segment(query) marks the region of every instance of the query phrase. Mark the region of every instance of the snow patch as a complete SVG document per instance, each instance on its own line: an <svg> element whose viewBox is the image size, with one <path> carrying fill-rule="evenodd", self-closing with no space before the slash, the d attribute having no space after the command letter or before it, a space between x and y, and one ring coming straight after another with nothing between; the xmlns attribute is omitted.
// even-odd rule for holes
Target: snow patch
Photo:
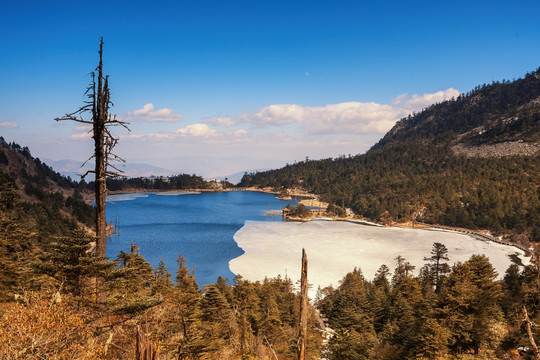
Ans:
<svg viewBox="0 0 540 360"><path fill-rule="evenodd" d="M393 273L395 266L395 259L399 254L415 266L415 275L426 262L422 259L429 256L434 242L443 243L448 248L449 265L459 262L465 262L474 254L486 254L501 278L511 263L509 255L517 254L524 263L529 263L523 252L517 248L487 241L481 241L464 234L443 231L369 226L343 222L266 222L249 221L235 234L234 239L246 253L228 262L232 272L251 281L258 281L279 276L288 276L295 284L300 278L302 247L306 250L308 258L308 282L313 285L310 290L310 297L313 298L318 286L324 287L330 285L337 286L342 278L356 267L361 269L366 279L372 280L379 267L385 263Z"/></svg>

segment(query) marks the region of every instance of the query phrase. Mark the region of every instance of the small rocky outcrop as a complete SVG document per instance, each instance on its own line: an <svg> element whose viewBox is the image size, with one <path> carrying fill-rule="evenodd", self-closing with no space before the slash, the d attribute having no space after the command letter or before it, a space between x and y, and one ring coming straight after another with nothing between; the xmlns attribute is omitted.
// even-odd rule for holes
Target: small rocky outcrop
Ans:
<svg viewBox="0 0 540 360"><path fill-rule="evenodd" d="M486 144L477 146L473 145L459 144L452 146L452 151L457 155L463 155L467 157L480 157L484 158L493 157L499 158L507 156L535 156L540 150L540 144L535 143L522 142L519 141L515 142L508 142L493 144Z"/></svg>

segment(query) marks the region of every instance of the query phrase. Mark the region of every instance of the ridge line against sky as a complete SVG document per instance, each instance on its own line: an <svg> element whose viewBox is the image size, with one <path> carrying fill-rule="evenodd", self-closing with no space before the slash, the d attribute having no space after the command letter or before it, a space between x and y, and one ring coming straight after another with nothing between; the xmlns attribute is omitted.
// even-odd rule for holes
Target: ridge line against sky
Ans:
<svg viewBox="0 0 540 360"><path fill-rule="evenodd" d="M153 4L141 1L94 2L92 8L69 1L0 1L0 39L3 45L3 55L0 59L3 80L0 84L0 136L30 148L34 156L56 160L66 159L85 160L93 149L87 128L67 123L55 123L53 119L82 105L84 91L90 79L88 74L97 65L97 41L104 36L104 70L109 75L115 114L131 123L132 133L120 133L119 154L132 163L147 163L177 172L197 173L209 177L262 168L276 168L306 157L318 159L365 152L402 117L491 81L517 78L540 67L540 25L535 16L540 12L540 1L480 1L456 1L452 3L382 1L378 3L313 1L227 2L208 1L195 3L164 1Z"/></svg>

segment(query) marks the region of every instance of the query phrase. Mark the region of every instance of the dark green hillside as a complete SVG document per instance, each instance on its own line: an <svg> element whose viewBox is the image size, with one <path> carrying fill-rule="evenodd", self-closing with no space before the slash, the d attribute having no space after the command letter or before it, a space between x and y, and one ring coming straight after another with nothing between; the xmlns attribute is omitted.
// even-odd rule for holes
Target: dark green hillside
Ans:
<svg viewBox="0 0 540 360"><path fill-rule="evenodd" d="M402 120L369 151L363 155L313 161L303 161L277 170L245 175L240 185L281 188L302 187L321 196L323 200L352 208L356 213L377 221L398 221L415 220L471 228L485 228L504 233L524 234L540 242L540 158L537 151L540 134L540 70L519 80L485 85L455 99L434 105L419 113ZM481 150L491 156L475 156L475 151ZM463 150L457 152L458 144Z"/></svg>
<svg viewBox="0 0 540 360"><path fill-rule="evenodd" d="M79 225L91 226L94 214L93 208L83 200L82 193L84 184L80 184L62 176L36 158L32 157L29 149L14 143L8 143L0 136L0 300L4 299L10 292L23 289L29 290L42 283L32 272L32 263L36 261L38 255L60 236L72 233Z"/></svg>
<svg viewBox="0 0 540 360"><path fill-rule="evenodd" d="M79 183L68 177L62 176L37 158L32 157L30 150L15 143L8 143L0 136L0 174L9 180L12 186L17 190L21 199L28 207L41 208L40 212L47 212L47 217L62 218L69 222L75 222L92 227L94 214L93 208L83 200L83 194L87 191L85 182Z"/></svg>
<svg viewBox="0 0 540 360"><path fill-rule="evenodd" d="M528 74L523 78L511 82L505 81L477 87L469 93L460 95L457 99L452 99L432 106L419 113L399 121L373 148L378 149L393 143L423 141L430 140L439 144L446 142L470 142L476 145L509 141L537 142L540 138L540 68L536 72Z"/></svg>

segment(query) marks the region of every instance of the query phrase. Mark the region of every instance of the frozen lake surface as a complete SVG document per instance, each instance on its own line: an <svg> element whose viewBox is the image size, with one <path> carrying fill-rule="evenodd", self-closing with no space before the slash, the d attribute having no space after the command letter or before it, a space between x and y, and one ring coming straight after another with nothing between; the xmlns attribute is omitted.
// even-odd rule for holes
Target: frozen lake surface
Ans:
<svg viewBox="0 0 540 360"><path fill-rule="evenodd" d="M295 282L300 278L301 256L302 247L306 250L308 258L308 282L313 285L309 295L313 297L318 286L324 287L330 285L337 286L346 273L351 272L355 267L360 268L367 279L372 280L375 273L382 264L388 265L392 273L395 267L395 259L399 254L416 267L415 275L426 262L422 259L429 256L434 242L442 243L448 248L449 265L466 261L474 254L486 254L502 279L506 270L511 263L509 255L518 254L524 262L528 260L520 249L492 242L478 240L467 235L447 231L368 226L354 223L326 221L298 222L270 222L247 221L243 228L238 231L234 237L239 247L245 250L244 254L230 261L229 266L232 272L252 281L287 275Z"/></svg>

